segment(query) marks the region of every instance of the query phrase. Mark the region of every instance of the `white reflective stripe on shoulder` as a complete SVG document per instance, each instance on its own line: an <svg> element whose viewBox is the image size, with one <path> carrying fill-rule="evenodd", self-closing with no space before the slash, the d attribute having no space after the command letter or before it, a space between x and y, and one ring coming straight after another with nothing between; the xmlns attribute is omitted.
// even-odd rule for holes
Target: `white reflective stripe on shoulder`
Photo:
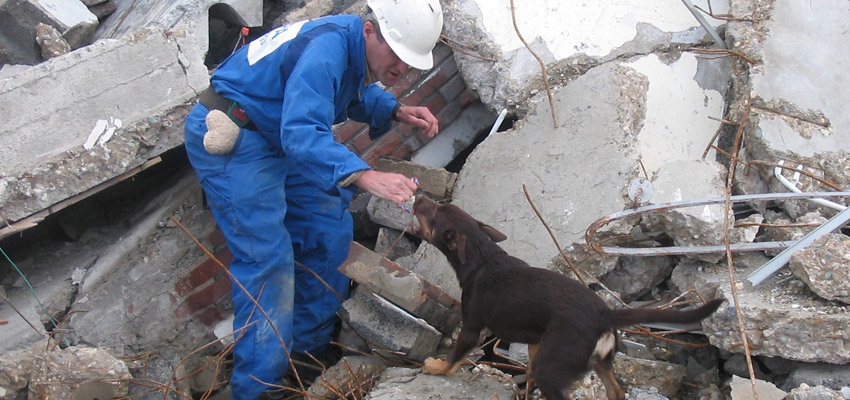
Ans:
<svg viewBox="0 0 850 400"><path fill-rule="evenodd" d="M248 65L252 65L273 52L282 45L295 37L299 32L301 28L307 20L294 23L290 25L280 27L264 35L248 44L249 48L247 54Z"/></svg>

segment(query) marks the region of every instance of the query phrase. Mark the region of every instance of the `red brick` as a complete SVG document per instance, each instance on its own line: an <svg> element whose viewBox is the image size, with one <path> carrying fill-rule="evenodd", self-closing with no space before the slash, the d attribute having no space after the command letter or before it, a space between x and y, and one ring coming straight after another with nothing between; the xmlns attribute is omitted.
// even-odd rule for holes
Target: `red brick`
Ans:
<svg viewBox="0 0 850 400"><path fill-rule="evenodd" d="M366 124L358 122L350 120L339 126L334 130L334 136L337 141L341 143L346 143L353 137L364 129L368 130L368 126Z"/></svg>
<svg viewBox="0 0 850 400"><path fill-rule="evenodd" d="M459 102L462 108L464 109L471 104L479 100L478 94L474 91L468 88L466 88L458 97Z"/></svg>
<svg viewBox="0 0 850 400"><path fill-rule="evenodd" d="M440 112L446 105L447 100L440 93L436 93L426 98L423 102L422 105L429 108L432 113L436 114Z"/></svg>
<svg viewBox="0 0 850 400"><path fill-rule="evenodd" d="M438 90L446 99L455 99L459 95L466 89L466 85L462 78L460 74L456 74Z"/></svg>
<svg viewBox="0 0 850 400"><path fill-rule="evenodd" d="M231 290L231 285L228 277L223 276L213 282L209 285L186 298L176 309L174 313L175 317L179 319L186 318L203 309L214 304L224 296L228 295Z"/></svg>
<svg viewBox="0 0 850 400"><path fill-rule="evenodd" d="M354 137L350 140L349 145L355 153L359 155L364 151L372 144L372 140L369 136L369 131L368 129L361 131Z"/></svg>
<svg viewBox="0 0 850 400"><path fill-rule="evenodd" d="M190 293L196 288L209 281L222 272L221 268L212 260L207 258L207 259L194 268L187 276L178 280L175 285L175 291L178 296L183 297Z"/></svg>
<svg viewBox="0 0 850 400"><path fill-rule="evenodd" d="M401 103L405 105L416 106L421 105L424 94L420 91L414 91L404 95L404 96L400 98Z"/></svg>
<svg viewBox="0 0 850 400"><path fill-rule="evenodd" d="M407 159L411 152L407 145L401 145L394 150L390 153L388 155L395 158L400 159Z"/></svg>
<svg viewBox="0 0 850 400"><path fill-rule="evenodd" d="M371 165L375 164L368 160L374 160L376 163L380 156L389 154L402 144L401 134L396 130L392 130L386 134L375 142L373 144L361 157Z"/></svg>

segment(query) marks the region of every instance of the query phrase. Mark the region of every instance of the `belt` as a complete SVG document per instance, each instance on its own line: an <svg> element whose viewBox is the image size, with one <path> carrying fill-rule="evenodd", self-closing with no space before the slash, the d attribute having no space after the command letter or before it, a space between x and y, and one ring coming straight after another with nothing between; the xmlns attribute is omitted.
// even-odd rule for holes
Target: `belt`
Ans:
<svg viewBox="0 0 850 400"><path fill-rule="evenodd" d="M202 92L198 99L199 102L210 110L218 110L224 112L238 127L254 131L258 130L257 128L247 115L239 103L232 101L217 93L211 85L207 89Z"/></svg>

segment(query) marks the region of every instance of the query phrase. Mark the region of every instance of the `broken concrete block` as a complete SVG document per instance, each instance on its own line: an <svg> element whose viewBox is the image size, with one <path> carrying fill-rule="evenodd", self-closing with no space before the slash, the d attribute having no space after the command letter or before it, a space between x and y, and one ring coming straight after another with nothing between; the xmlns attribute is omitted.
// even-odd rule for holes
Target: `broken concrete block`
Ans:
<svg viewBox="0 0 850 400"><path fill-rule="evenodd" d="M793 254L789 263L790 268L793 274L807 284L810 289L824 299L850 304L850 237L839 233L832 233L817 239L808 247Z"/></svg>
<svg viewBox="0 0 850 400"><path fill-rule="evenodd" d="M446 376L429 375L422 373L417 369L393 367L386 370L381 376L377 385L363 400L426 399L451 399L462 398L466 400L487 400L498 399L507 400L517 398L516 387L509 378L490 369L482 368L476 368L471 371L462 369L454 374Z"/></svg>
<svg viewBox="0 0 850 400"><path fill-rule="evenodd" d="M796 367L790 373L781 387L786 391L807 384L815 386L824 386L836 390L850 386L850 364L841 365L825 363L797 363Z"/></svg>
<svg viewBox="0 0 850 400"><path fill-rule="evenodd" d="M423 319L429 324L444 334L450 334L459 324L461 319L460 302L417 274L411 272L355 242L352 242L350 248L348 257L338 269L345 275L357 282L365 288L381 296L415 316Z"/></svg>
<svg viewBox="0 0 850 400"><path fill-rule="evenodd" d="M363 338L374 346L370 346L378 351L385 349L403 354L409 359L421 361L434 354L442 336L439 332L424 321L415 317L381 297L358 288L350 298L343 303L340 312L341 317Z"/></svg>
<svg viewBox="0 0 850 400"><path fill-rule="evenodd" d="M412 255L418 247L404 232L389 228L383 227L379 229L377 239L375 246L375 252L382 255L390 260L394 260L401 257Z"/></svg>
<svg viewBox="0 0 850 400"><path fill-rule="evenodd" d="M747 378L743 378L736 375L733 375L730 385L731 389L731 400L753 400L756 398L753 393L753 385L751 380ZM784 399L787 393L779 389L771 383L757 379L755 383L759 395L758 400L780 400Z"/></svg>
<svg viewBox="0 0 850 400"><path fill-rule="evenodd" d="M846 400L846 397L840 392L826 387L820 386L812 387L803 383L800 388L793 389L783 400Z"/></svg>
<svg viewBox="0 0 850 400"><path fill-rule="evenodd" d="M30 398L112 398L126 396L129 392L129 381L132 377L125 363L103 349L77 346L73 346L63 349L58 348L42 354L36 354L36 358L33 364L33 371L29 387Z"/></svg>
<svg viewBox="0 0 850 400"><path fill-rule="evenodd" d="M48 59L66 54L71 51L71 47L58 30L52 26L44 23L39 23L36 27L36 41L40 48L40 54L45 60Z"/></svg>
<svg viewBox="0 0 850 400"><path fill-rule="evenodd" d="M726 170L719 163L702 160L694 161L680 161L662 166L655 176L652 182L655 193L651 201L656 204L662 203L713 198L725 196L725 184L723 178ZM646 216L647 225L653 229L663 231L674 240L676 246L694 246L719 245L724 243L724 226L725 208L723 204L676 208L652 213ZM717 262L725 256L721 253L694 255L689 257L710 262ZM730 212L730 228L733 216Z"/></svg>
<svg viewBox="0 0 850 400"><path fill-rule="evenodd" d="M402 174L409 177L416 177L419 181L419 187L423 192L433 195L433 199L438 201L450 197L456 180L458 175L441 168L431 168L413 163L408 161L398 160L384 157L378 160L375 167L376 170L387 172L394 172Z"/></svg>
<svg viewBox="0 0 850 400"><path fill-rule="evenodd" d="M667 279L675 266L675 258L671 256L647 257L638 257L620 256L616 268L602 278L603 285L620 294L621 299L626 302L631 302L649 291L660 283Z"/></svg>
<svg viewBox="0 0 850 400"><path fill-rule="evenodd" d="M615 358L614 369L614 375L627 387L638 387L647 389L651 388L655 388L663 395L671 398L675 397L686 375L686 367L676 364L661 361L649 360L620 355Z"/></svg>
<svg viewBox="0 0 850 400"><path fill-rule="evenodd" d="M764 263L760 262L746 262L753 254L735 256L735 277L742 320L753 355L775 356L798 361L843 364L850 362L850 349L846 345L850 315L845 307L822 299L807 291L802 291L784 282L792 275L788 272L777 274L754 288L745 278ZM714 314L702 321L702 329L715 347L739 354L741 338L735 306L731 304L730 278L726 269L689 260L679 264L671 274L670 282L682 292L693 288L707 298L729 298ZM763 261L767 258L762 255L757 259Z"/></svg>
<svg viewBox="0 0 850 400"><path fill-rule="evenodd" d="M380 225L392 228L401 231L406 231L412 225L414 217L413 214L405 210L395 203L387 200L381 199L375 196L372 196L367 207L367 211L369 216L372 221Z"/></svg>

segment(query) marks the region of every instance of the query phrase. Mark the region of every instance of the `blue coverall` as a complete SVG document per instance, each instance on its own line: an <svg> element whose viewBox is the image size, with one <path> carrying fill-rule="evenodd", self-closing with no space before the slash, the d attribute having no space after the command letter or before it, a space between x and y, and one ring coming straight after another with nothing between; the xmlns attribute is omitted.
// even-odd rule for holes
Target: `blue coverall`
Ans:
<svg viewBox="0 0 850 400"><path fill-rule="evenodd" d="M333 138L332 126L349 118L370 124L373 133L381 134L392 126L391 113L398 102L393 95L366 81L365 44L360 16L339 15L278 28L244 46L223 62L211 76L211 86L222 96L241 105L257 130L242 129L233 151L225 155L211 155L204 149L205 117L209 109L197 103L185 120L185 144L189 159L208 198L212 213L234 256L229 268L232 274L259 302L281 333L289 351L316 354L326 349L332 336L340 299L309 273L293 264L296 259L314 271L344 296L348 295L349 280L335 269L345 260L353 234L353 221L347 208L356 188L337 185L355 171L370 169L369 165ZM233 399L256 399L266 387L253 379L279 384L287 370L287 356L272 328L237 285L233 285L234 330L253 322L234 347L234 367L231 383Z"/></svg>

